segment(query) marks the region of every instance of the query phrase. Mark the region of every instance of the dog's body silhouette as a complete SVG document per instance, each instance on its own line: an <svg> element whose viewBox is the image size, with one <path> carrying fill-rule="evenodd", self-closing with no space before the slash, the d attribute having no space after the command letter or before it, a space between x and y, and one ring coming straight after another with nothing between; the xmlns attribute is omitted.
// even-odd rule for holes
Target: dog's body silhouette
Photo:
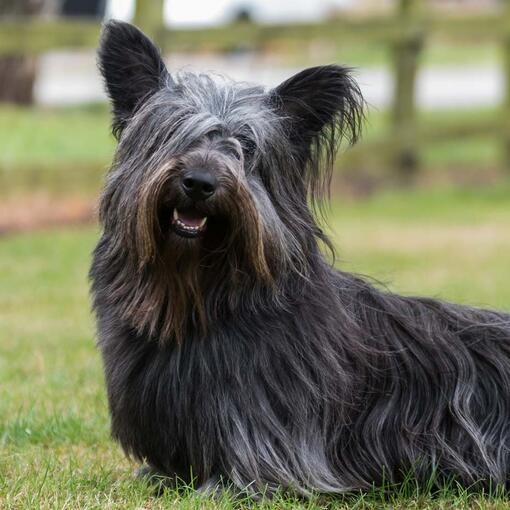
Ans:
<svg viewBox="0 0 510 510"><path fill-rule="evenodd" d="M326 188L339 139L356 140L363 115L361 93L345 68L334 65L306 69L272 90L191 73L170 74L153 44L132 25L111 21L104 30L98 59L113 106L113 129L120 143L99 205L103 232L94 254L91 277L100 348L104 359L113 434L125 451L164 475L195 482L199 487L214 487L221 481L254 494L282 489L307 494L313 491L336 493L402 480L410 474L421 483L441 484L453 478L464 485L486 488L508 484L510 472L510 315L389 293L354 275L334 270L320 249L328 240L319 227L310 205Z"/></svg>

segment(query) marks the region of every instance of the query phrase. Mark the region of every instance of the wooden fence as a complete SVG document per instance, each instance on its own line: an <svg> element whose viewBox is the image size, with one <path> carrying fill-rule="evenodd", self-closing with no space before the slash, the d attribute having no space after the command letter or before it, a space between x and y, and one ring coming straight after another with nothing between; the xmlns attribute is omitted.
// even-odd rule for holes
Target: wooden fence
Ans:
<svg viewBox="0 0 510 510"><path fill-rule="evenodd" d="M392 112L392 130L384 139L371 146L365 144L362 149L368 152L379 151L382 157L390 160L402 178L413 175L419 164L420 149L430 143L467 137L488 135L500 138L505 150L504 167L510 170L510 0L502 0L501 12L466 16L433 16L425 8L425 0L397 0L397 11L394 16L381 18L342 18L319 23L264 25L237 23L226 28L188 29L166 29L163 24L163 0L137 0L135 23L156 40L161 47L177 51L224 50L240 47L260 47L276 43L302 43L319 40L345 44L358 42L384 44L392 49L395 82ZM493 119L456 123L425 129L417 122L415 92L415 85L420 56L430 36L443 36L461 39L489 40L503 46L506 92L500 115ZM16 54L39 53L56 48L87 48L96 46L100 28L98 22L62 20L18 19L0 20L0 54Z"/></svg>

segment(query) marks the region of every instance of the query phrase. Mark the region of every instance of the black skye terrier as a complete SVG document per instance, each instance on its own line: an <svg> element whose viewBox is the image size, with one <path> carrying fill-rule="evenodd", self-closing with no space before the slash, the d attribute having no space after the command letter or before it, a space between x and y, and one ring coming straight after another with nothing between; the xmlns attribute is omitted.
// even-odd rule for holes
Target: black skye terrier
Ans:
<svg viewBox="0 0 510 510"><path fill-rule="evenodd" d="M356 140L362 116L362 98L346 69L333 65L304 70L272 90L191 73L169 74L155 46L134 26L112 21L104 29L98 59L113 106L113 130L120 143L99 205L103 232L95 251L91 272L93 300L106 376L113 434L128 454L146 463L152 471L194 482L201 488L216 488L221 482L254 494L282 489L301 494L346 492L413 476L422 484L453 479L468 487L508 487L510 476L510 315L449 304L431 299L404 297L380 290L353 274L336 271L321 253L320 246L328 243L308 205L325 190L338 139Z"/></svg>

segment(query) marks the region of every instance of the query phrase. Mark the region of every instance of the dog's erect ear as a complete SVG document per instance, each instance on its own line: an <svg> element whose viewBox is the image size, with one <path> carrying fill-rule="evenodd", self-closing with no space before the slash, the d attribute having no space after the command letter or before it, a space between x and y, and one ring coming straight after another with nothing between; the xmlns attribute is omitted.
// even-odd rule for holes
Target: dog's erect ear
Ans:
<svg viewBox="0 0 510 510"><path fill-rule="evenodd" d="M324 128L334 126L338 134L346 137L350 143L354 143L359 135L363 113L363 100L358 86L351 76L348 68L335 65L329 65L309 68L302 71L286 80L272 91L271 96L273 104L290 120L293 134L299 143L310 141L322 132Z"/></svg>
<svg viewBox="0 0 510 510"><path fill-rule="evenodd" d="M299 176L305 183L312 197L316 198L323 195L328 189L335 157L340 141L345 139L351 144L355 143L359 136L364 115L364 103L359 87L351 76L350 69L335 65L329 65L305 69L282 83L270 92L270 103L287 124L286 130L298 154L301 154L305 162L304 173Z"/></svg>
<svg viewBox="0 0 510 510"><path fill-rule="evenodd" d="M144 35L139 29L130 24L112 20L105 24L102 33L98 54L98 65L105 81L107 92L111 100L113 109L113 133L118 137L126 123L141 102L171 81L159 51L149 38Z"/></svg>

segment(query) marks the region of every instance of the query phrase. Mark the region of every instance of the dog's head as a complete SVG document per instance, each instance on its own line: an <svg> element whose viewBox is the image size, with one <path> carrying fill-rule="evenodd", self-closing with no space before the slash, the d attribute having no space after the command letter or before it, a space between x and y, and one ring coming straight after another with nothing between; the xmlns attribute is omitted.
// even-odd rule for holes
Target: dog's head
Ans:
<svg viewBox="0 0 510 510"><path fill-rule="evenodd" d="M315 256L317 240L324 237L316 224L309 206L327 187L333 160L340 139L355 141L359 132L363 104L359 90L346 69L335 65L306 69L271 90L206 75L168 72L159 52L149 39L132 25L110 21L104 29L99 52L99 64L113 108L113 131L118 140L118 148L101 201L100 212L105 231L131 262L135 274L157 274L160 280L174 280L167 285L180 288L179 295L192 294L198 300L199 287L210 295L212 287L226 289L227 281L240 285L242 280L251 286L274 287L280 277L292 271L305 275L309 257Z"/></svg>

